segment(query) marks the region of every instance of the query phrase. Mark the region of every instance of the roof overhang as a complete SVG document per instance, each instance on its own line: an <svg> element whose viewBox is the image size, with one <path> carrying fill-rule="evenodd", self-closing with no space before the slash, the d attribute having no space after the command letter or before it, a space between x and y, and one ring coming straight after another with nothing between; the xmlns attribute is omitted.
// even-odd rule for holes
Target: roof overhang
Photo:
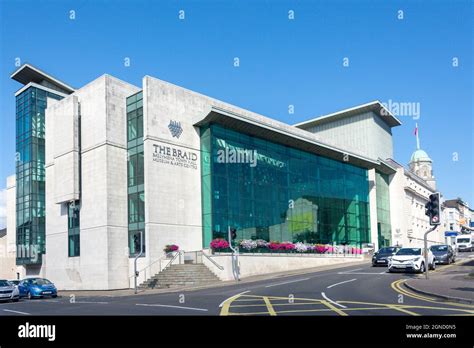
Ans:
<svg viewBox="0 0 474 348"><path fill-rule="evenodd" d="M74 88L55 78L37 68L36 68L29 64L24 64L10 75L11 78L25 85L31 82L41 85L43 81L45 81L54 86L64 93L69 94L73 93L75 90Z"/></svg>
<svg viewBox="0 0 474 348"><path fill-rule="evenodd" d="M372 111L376 114L390 127L395 127L401 125L401 122L379 101L374 101L369 103L357 106L347 109L333 113L295 124L293 126L304 129L318 125L334 121L348 117Z"/></svg>
<svg viewBox="0 0 474 348"><path fill-rule="evenodd" d="M343 150L321 142L315 139L311 133L304 131L274 120L270 122L265 122L260 119L251 118L245 115L223 108L213 106L204 118L193 125L198 127L210 124L219 124L223 126L245 134L257 137L294 148L326 157L342 162L349 163L362 168L370 169L374 168L383 172L392 173L396 170L391 170L387 165L378 161Z"/></svg>

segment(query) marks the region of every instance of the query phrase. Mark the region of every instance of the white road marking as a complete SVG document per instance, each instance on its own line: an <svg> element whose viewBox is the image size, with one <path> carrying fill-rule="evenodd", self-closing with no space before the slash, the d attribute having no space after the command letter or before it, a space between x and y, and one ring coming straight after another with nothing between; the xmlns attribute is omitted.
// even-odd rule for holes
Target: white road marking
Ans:
<svg viewBox="0 0 474 348"><path fill-rule="evenodd" d="M355 277L354 279L348 280L333 284L327 287L328 289L338 285L350 282L357 280Z"/></svg>
<svg viewBox="0 0 474 348"><path fill-rule="evenodd" d="M358 269L347 270L349 271L344 271L345 273L349 273L355 271L363 270L365 268L356 268Z"/></svg>
<svg viewBox="0 0 474 348"><path fill-rule="evenodd" d="M220 303L219 308L221 308L226 301L236 298L241 295L247 293L251 291L249 290L248 290L232 296L226 299Z"/></svg>
<svg viewBox="0 0 474 348"><path fill-rule="evenodd" d="M3 311L15 313L20 314L26 315L30 315L30 313L22 312L13 310L3 309Z"/></svg>
<svg viewBox="0 0 474 348"><path fill-rule="evenodd" d="M138 306L142 306L159 307L164 307L175 308L192 310L201 311L208 311L208 309L196 308L190 307L176 306L170 305L152 304L135 304Z"/></svg>
<svg viewBox="0 0 474 348"><path fill-rule="evenodd" d="M376 275L383 274L387 274L389 273L383 272L380 273L376 272L339 272L336 274L343 275Z"/></svg>
<svg viewBox="0 0 474 348"><path fill-rule="evenodd" d="M329 302L342 308L347 308L347 307L336 302L327 297L323 291L321 294L323 298Z"/></svg>
<svg viewBox="0 0 474 348"><path fill-rule="evenodd" d="M94 301L75 301L70 303L74 304L107 304L110 302Z"/></svg>
<svg viewBox="0 0 474 348"><path fill-rule="evenodd" d="M284 282L273 284L271 284L264 287L267 288L280 285L288 284L296 282L304 281L309 279L311 278L303 278L305 279L300 279Z"/></svg>

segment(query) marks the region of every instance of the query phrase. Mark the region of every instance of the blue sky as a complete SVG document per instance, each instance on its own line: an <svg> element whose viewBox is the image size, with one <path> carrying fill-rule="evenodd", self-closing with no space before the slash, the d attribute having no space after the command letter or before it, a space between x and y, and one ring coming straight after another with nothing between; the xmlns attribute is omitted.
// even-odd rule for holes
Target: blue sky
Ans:
<svg viewBox="0 0 474 348"><path fill-rule="evenodd" d="M123 1L14 1L0 0L0 115L1 119L0 138L0 188L5 187L6 177L14 172L15 134L14 92L22 86L8 77L15 68L15 57L32 64L75 87L79 87L106 73L140 86L143 75L151 75L290 124L375 100L420 103L420 118L416 121L410 116L398 116L403 125L394 129L394 157L399 163L406 164L415 147L414 126L418 122L422 147L434 161L434 170L439 188L446 198L462 197L474 206L473 153L473 7L471 1L303 1L184 1ZM240 68L233 67L234 57L240 58ZM295 20L288 20L288 10L294 10ZM185 10L185 20L178 19L179 10ZM124 67L125 57L130 57L131 67ZM349 67L343 67L343 57L349 58ZM295 114L288 114L289 104L294 105ZM70 20L70 10L74 10L76 19ZM453 67L453 57L458 59L458 67ZM403 10L403 19L399 19L399 10ZM453 153L457 153L458 161L453 161Z"/></svg>

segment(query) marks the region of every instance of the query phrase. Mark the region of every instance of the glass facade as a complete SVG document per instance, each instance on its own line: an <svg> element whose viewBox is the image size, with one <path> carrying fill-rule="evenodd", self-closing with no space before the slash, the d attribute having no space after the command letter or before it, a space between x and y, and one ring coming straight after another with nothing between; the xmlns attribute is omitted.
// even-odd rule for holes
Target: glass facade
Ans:
<svg viewBox="0 0 474 348"><path fill-rule="evenodd" d="M332 243L358 245L370 242L368 170L348 164L240 133L213 124L201 129L202 191L203 227L203 247L207 247L213 238L227 238L227 227L232 227L237 229L237 239L263 239L269 241L299 241L311 243Z"/></svg>
<svg viewBox="0 0 474 348"><path fill-rule="evenodd" d="M73 257L80 256L80 201L76 201L68 204L68 256Z"/></svg>
<svg viewBox="0 0 474 348"><path fill-rule="evenodd" d="M35 87L29 87L16 97L16 201L17 264L37 264L42 262L41 254L45 254L45 143L45 111L47 104L47 96L58 100L64 97Z"/></svg>
<svg viewBox="0 0 474 348"><path fill-rule="evenodd" d="M376 193L377 215L377 227L379 248L391 245L391 227L390 212L389 189L389 179L388 175L376 172Z"/></svg>
<svg viewBox="0 0 474 348"><path fill-rule="evenodd" d="M144 227L145 219L145 204L144 181L144 164L143 133L143 108L142 91L127 98L127 137L128 167L127 171L128 183L128 235L130 256L134 256L140 252L141 234L144 238L145 231Z"/></svg>

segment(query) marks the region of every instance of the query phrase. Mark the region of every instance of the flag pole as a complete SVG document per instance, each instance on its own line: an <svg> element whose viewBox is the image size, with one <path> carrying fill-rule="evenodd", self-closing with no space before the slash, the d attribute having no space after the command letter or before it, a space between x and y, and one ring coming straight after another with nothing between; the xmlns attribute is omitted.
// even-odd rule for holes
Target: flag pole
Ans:
<svg viewBox="0 0 474 348"><path fill-rule="evenodd" d="M421 149L420 148L420 144L418 132L418 124L416 123L415 135L416 135L417 150Z"/></svg>

